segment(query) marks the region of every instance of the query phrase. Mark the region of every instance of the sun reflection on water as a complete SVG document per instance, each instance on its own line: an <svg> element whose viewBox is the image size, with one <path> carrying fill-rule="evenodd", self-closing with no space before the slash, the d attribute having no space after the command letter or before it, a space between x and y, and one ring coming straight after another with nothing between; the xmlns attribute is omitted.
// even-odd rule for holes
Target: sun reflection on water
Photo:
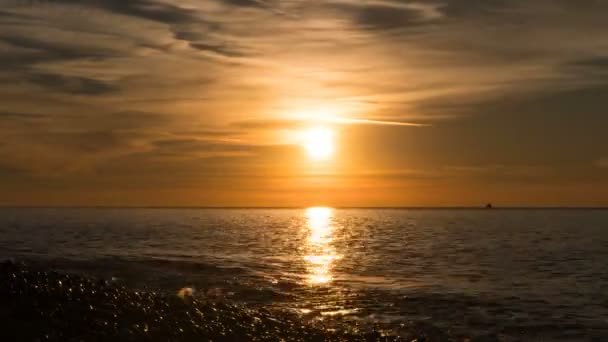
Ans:
<svg viewBox="0 0 608 342"><path fill-rule="evenodd" d="M333 229L332 225L333 209L325 207L313 207L306 210L307 226L309 233L307 241L307 255L303 256L307 264L307 282L314 285L328 284L333 280L332 271L335 261L342 257L336 253L335 249L332 245L333 238L332 237Z"/></svg>

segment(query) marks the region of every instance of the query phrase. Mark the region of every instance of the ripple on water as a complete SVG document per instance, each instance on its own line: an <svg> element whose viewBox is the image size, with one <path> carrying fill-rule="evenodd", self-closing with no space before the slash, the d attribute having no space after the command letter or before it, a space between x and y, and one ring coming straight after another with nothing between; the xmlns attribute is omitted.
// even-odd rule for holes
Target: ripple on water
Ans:
<svg viewBox="0 0 608 342"><path fill-rule="evenodd" d="M196 288L195 296L235 303L253 308L301 312L305 318L322 319L323 324L357 323L361 325L381 324L391 330L438 327L507 336L532 333L535 326L542 338L559 339L561 330L567 336L606 337L606 332L608 272L602 261L608 260L608 215L606 211L572 211L500 210L492 211L454 210L349 210L320 208L313 210L152 210L8 209L0 209L0 256L29 261L31 265L115 280L111 284L173 295L184 286Z"/></svg>

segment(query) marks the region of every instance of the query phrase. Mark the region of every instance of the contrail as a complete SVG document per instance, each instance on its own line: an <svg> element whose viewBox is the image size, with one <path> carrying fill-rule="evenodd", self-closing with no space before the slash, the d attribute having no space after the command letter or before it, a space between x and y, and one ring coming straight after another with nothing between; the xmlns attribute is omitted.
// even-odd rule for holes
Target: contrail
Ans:
<svg viewBox="0 0 608 342"><path fill-rule="evenodd" d="M358 119L345 118L337 117L332 118L324 118L323 121L338 123L345 124L358 124L381 125L398 126L421 127L430 126L429 124L415 123L411 122L389 121L380 120Z"/></svg>

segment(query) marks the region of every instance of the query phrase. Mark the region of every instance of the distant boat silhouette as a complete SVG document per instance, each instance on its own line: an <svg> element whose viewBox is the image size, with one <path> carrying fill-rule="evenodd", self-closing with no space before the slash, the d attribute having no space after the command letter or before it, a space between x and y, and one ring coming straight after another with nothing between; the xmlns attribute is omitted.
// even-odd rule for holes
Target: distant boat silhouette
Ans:
<svg viewBox="0 0 608 342"><path fill-rule="evenodd" d="M487 209L493 209L493 205L490 203L489 203L484 207Z"/></svg>

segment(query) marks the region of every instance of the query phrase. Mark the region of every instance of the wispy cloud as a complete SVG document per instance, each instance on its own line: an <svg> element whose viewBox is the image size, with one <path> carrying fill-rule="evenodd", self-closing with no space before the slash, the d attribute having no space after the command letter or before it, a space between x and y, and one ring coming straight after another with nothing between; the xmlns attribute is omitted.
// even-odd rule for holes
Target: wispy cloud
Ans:
<svg viewBox="0 0 608 342"><path fill-rule="evenodd" d="M420 127L429 126L429 124L411 122L393 121L382 120L360 119L344 118L338 117L333 118L329 118L322 120L327 122L341 124L348 124L371 125L399 126L410 127Z"/></svg>
<svg viewBox="0 0 608 342"><path fill-rule="evenodd" d="M361 119L338 117L331 117L300 118L292 119L262 119L239 121L231 124L236 127L247 128L270 129L297 129L312 125L325 124L348 125L373 125L392 126L415 127L423 127L430 126L429 124L412 122L380 120Z"/></svg>
<svg viewBox="0 0 608 342"><path fill-rule="evenodd" d="M365 29L386 30L406 28L423 24L443 17L444 16L440 9L440 5L436 3L412 2L384 1L347 1L333 1L332 3L336 8L347 12L351 12L355 24Z"/></svg>
<svg viewBox="0 0 608 342"><path fill-rule="evenodd" d="M14 118L19 119L34 119L44 117L44 115L40 114L32 113L28 113L8 112L0 112L0 118L5 118L10 119Z"/></svg>
<svg viewBox="0 0 608 342"><path fill-rule="evenodd" d="M107 93L119 91L120 88L115 84L85 77L79 77L42 73L31 73L28 77L28 81L47 88L50 91L64 91L71 94L94 95L102 95Z"/></svg>

